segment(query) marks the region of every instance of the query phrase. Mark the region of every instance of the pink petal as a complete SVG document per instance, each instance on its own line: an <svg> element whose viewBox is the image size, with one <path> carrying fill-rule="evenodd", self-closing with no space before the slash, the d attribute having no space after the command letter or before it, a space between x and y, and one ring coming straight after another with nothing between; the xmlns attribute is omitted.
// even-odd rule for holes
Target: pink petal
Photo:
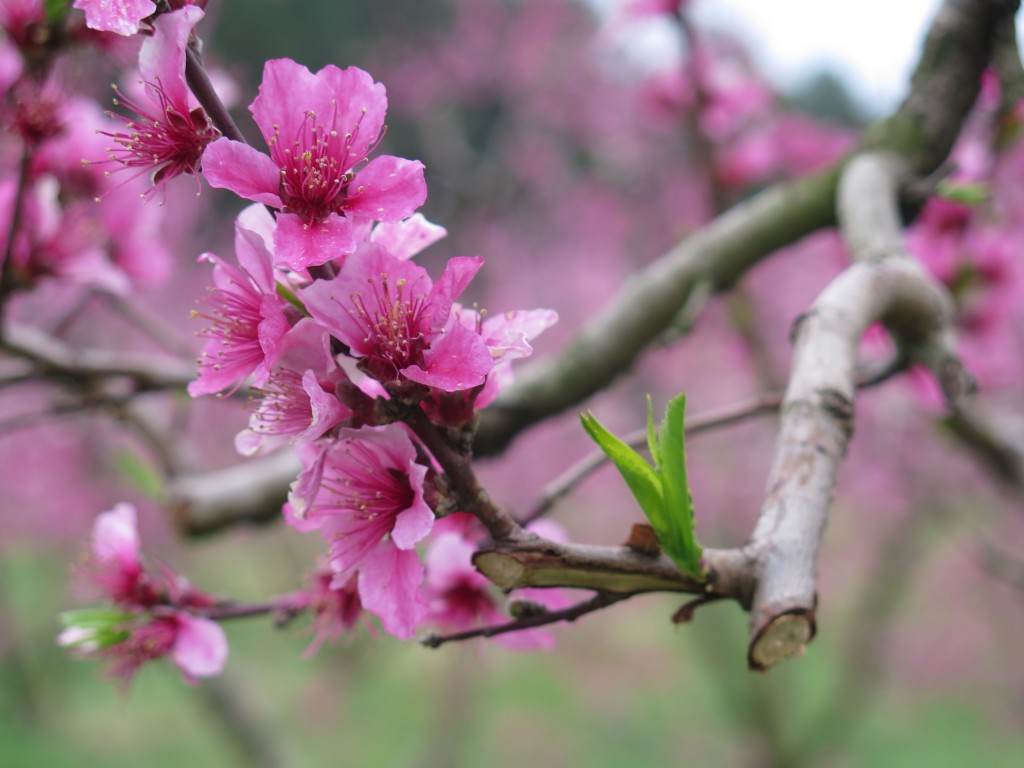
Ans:
<svg viewBox="0 0 1024 768"><path fill-rule="evenodd" d="M310 225L303 222L301 218L292 214L282 214L278 216L274 239L276 252L274 265L298 271L308 267L321 265L329 261L345 257L356 249L351 224L347 218L332 214L320 222Z"/></svg>
<svg viewBox="0 0 1024 768"><path fill-rule="evenodd" d="M472 556L477 548L459 533L447 532L433 538L426 559L426 581L430 592L444 592L464 581L480 588L485 588L489 583L485 577L476 570L472 564Z"/></svg>
<svg viewBox="0 0 1024 768"><path fill-rule="evenodd" d="M186 614L178 614L178 631L171 655L174 662L187 678L214 677L222 671L228 655L228 643L222 628L215 621Z"/></svg>
<svg viewBox="0 0 1024 768"><path fill-rule="evenodd" d="M454 257L448 261L442 274L431 290L430 299L438 329L444 325L451 312L452 303L465 289L475 275L483 265L484 261L482 257Z"/></svg>
<svg viewBox="0 0 1024 768"><path fill-rule="evenodd" d="M258 387L263 385L266 381L272 368L281 352L283 340L291 326L285 315L283 307L284 301L275 294L268 294L263 296L260 302L260 310L261 320L257 329L260 346L264 354L264 360L254 371L253 385Z"/></svg>
<svg viewBox="0 0 1024 768"><path fill-rule="evenodd" d="M495 360L509 361L529 356L533 350L528 342L556 323L559 315L553 310L537 309L512 311L488 317L483 323L481 333Z"/></svg>
<svg viewBox="0 0 1024 768"><path fill-rule="evenodd" d="M435 517L433 512L423 499L422 491L424 478L426 473L426 467L418 464L411 464L409 471L409 483L415 491L415 499L412 505L398 514L391 532L391 538L397 548L404 550L411 550L415 545L429 534L434 522Z"/></svg>
<svg viewBox="0 0 1024 768"><path fill-rule="evenodd" d="M75 0L73 7L85 11L87 26L92 29L111 32L125 36L133 35L138 32L141 20L153 14L157 8L151 0Z"/></svg>
<svg viewBox="0 0 1024 768"><path fill-rule="evenodd" d="M186 48L193 28L204 16L200 7L189 5L171 13L161 15L154 22L154 35L143 43L139 56L139 69L143 79L161 89L173 105L185 114L189 113L189 92L185 79Z"/></svg>
<svg viewBox="0 0 1024 768"><path fill-rule="evenodd" d="M401 370L402 375L413 381L449 392L466 390L481 385L494 364L490 352L477 333L457 323L450 330L438 337L424 354L426 370L414 365Z"/></svg>
<svg viewBox="0 0 1024 768"><path fill-rule="evenodd" d="M283 204L278 194L280 187L280 170L271 158L246 144L221 137L206 148L202 160L202 174L213 187L229 189L244 198L276 208L282 208Z"/></svg>
<svg viewBox="0 0 1024 768"><path fill-rule="evenodd" d="M250 110L267 144L271 146L277 141L284 141L289 148L295 140L307 132L307 112L313 112L321 120L333 110L331 93L324 83L306 67L288 59L277 59L265 62L259 94L250 106Z"/></svg>
<svg viewBox="0 0 1024 768"><path fill-rule="evenodd" d="M243 269L252 279L263 294L271 294L276 292L275 281L272 265L274 260L273 245L274 220L265 207L257 203L249 206L238 215L235 224L235 245L236 259Z"/></svg>
<svg viewBox="0 0 1024 768"><path fill-rule="evenodd" d="M380 221L396 222L412 215L426 200L427 192L422 163L391 156L381 156L376 158L359 171L350 188L351 192L344 205L347 212Z"/></svg>
<svg viewBox="0 0 1024 768"><path fill-rule="evenodd" d="M359 595L364 608L378 616L385 630L390 634L401 639L409 639L414 636L417 624L429 613L429 605L419 592L426 572L415 551L398 550L391 541L381 541L364 562L358 578Z"/></svg>
<svg viewBox="0 0 1024 768"><path fill-rule="evenodd" d="M386 90L383 84L375 83L368 73L356 67L342 69L328 64L315 75L324 84L332 101L333 117L330 122L339 135L353 134L349 156L345 165L346 169L362 161L377 142L383 126L387 108ZM326 120L330 113L325 110L319 117Z"/></svg>
<svg viewBox="0 0 1024 768"><path fill-rule="evenodd" d="M137 527L137 514L133 505L128 503L119 503L110 510L99 515L94 523L92 538L92 549L96 559L102 563L115 561L123 565L134 565L138 563L140 545Z"/></svg>
<svg viewBox="0 0 1024 768"><path fill-rule="evenodd" d="M320 443L306 444L296 447L304 468L290 487L285 512L286 523L302 532L318 529L323 525L324 518L307 519L308 511L313 504L320 489L327 452L329 446L324 440Z"/></svg>
<svg viewBox="0 0 1024 768"><path fill-rule="evenodd" d="M303 387L309 397L312 414L310 426L297 438L303 441L311 441L317 439L330 429L337 425L351 414L351 410L344 406L333 393L326 392L320 384L314 371L308 369L302 376Z"/></svg>
<svg viewBox="0 0 1024 768"><path fill-rule="evenodd" d="M382 247L394 257L405 260L411 258L447 235L447 230L443 227L428 221L420 212L401 222L383 222L375 226L369 237L370 241Z"/></svg>

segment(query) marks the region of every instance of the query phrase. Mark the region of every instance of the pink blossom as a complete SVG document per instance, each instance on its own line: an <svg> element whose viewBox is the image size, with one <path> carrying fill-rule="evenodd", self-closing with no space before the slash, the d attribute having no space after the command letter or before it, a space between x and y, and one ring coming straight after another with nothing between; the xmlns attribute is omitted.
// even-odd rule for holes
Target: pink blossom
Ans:
<svg viewBox="0 0 1024 768"><path fill-rule="evenodd" d="M104 240L109 236L96 219L94 205L89 201L74 201L62 209L60 202L61 189L55 178L44 176L36 180L25 196L22 223L11 246L13 273L18 281L29 287L46 278L55 278L89 286L120 295L128 291L129 283L125 274L111 263L104 248ZM0 233L8 230L15 185L15 179L0 179Z"/></svg>
<svg viewBox="0 0 1024 768"><path fill-rule="evenodd" d="M128 167L153 171L154 190L163 186L168 180L184 173L196 175L206 146L219 136L203 109L194 105L185 78L186 47L194 26L203 16L203 11L196 6L188 6L180 10L158 17L154 23L154 36L145 41L140 52L139 67L149 105L132 100L115 88L119 103L135 114L135 118L113 115L125 123L125 130L105 134L114 139L116 146L108 150L111 159Z"/></svg>
<svg viewBox="0 0 1024 768"><path fill-rule="evenodd" d="M279 265L298 270L343 257L356 248L349 217L395 222L410 216L427 198L422 163L384 155L360 167L381 141L387 102L384 86L374 82L368 73L354 67L343 70L330 65L315 73L289 59L267 61L259 94L249 108L270 149L270 157L245 144L222 139L208 147L202 171L212 186L226 188L245 198L281 209L275 240Z"/></svg>
<svg viewBox="0 0 1024 768"><path fill-rule="evenodd" d="M0 25L15 44L20 48L34 47L39 44L32 39L32 30L46 23L46 14L44 0L1 0L0 5Z"/></svg>
<svg viewBox="0 0 1024 768"><path fill-rule="evenodd" d="M504 623L509 618L499 609L491 583L472 566L471 557L477 547L458 533L450 532L434 537L427 554L426 561L427 575L425 589L430 605L429 620L451 631L462 631L483 625Z"/></svg>
<svg viewBox="0 0 1024 768"><path fill-rule="evenodd" d="M299 521L305 518L319 526L330 545L331 564L337 575L335 584L344 584L357 570L359 594L364 608L378 616L387 632L406 640L429 609L419 592L424 572L414 546L429 533L435 516L424 499L424 484L427 468L416 462L416 449L404 429L396 425L340 430L338 440L324 447L318 455L309 453L304 456L305 469L293 486L290 504Z"/></svg>
<svg viewBox="0 0 1024 768"><path fill-rule="evenodd" d="M447 229L429 221L419 212L407 219L396 222L381 222L375 226L369 236L370 242L377 244L393 256L402 260L411 258L447 235Z"/></svg>
<svg viewBox="0 0 1024 768"><path fill-rule="evenodd" d="M288 441L312 442L352 415L353 411L338 399L336 387L349 381L331 355L329 335L305 317L284 335L278 363L260 389L258 403L247 428L236 437L235 446L241 454L251 456L274 448Z"/></svg>
<svg viewBox="0 0 1024 768"><path fill-rule="evenodd" d="M331 571L319 571L311 577L311 586L300 594L300 604L310 611L314 617L312 627L314 639L303 655L310 656L316 653L324 642L337 642L342 634L352 631L363 616L363 608L358 592L357 577L353 576L340 585Z"/></svg>
<svg viewBox="0 0 1024 768"><path fill-rule="evenodd" d="M237 268L211 253L202 254L199 259L214 262L214 289L207 302L211 309L206 313L196 313L214 323L202 333L209 338L200 357L198 378L187 387L192 396L214 393L242 383L252 374L254 386L262 386L269 377L271 368L280 353L282 340L290 326L282 301L277 294L268 239L269 231L264 220L270 216L259 206L250 206L239 215L235 227L235 250L241 269Z"/></svg>
<svg viewBox="0 0 1024 768"><path fill-rule="evenodd" d="M86 15L86 23L89 28L100 31L107 31L126 36L136 34L143 20L156 12L156 4L150 0L75 0L73 7L84 11Z"/></svg>
<svg viewBox="0 0 1024 768"><path fill-rule="evenodd" d="M228 653L228 643L222 628L216 622L181 611L166 610L155 614L129 620L109 628L120 636L119 642L111 642L102 639L95 629L71 626L58 636L58 644L69 648L76 656L105 658L110 662L109 673L127 686L144 663L169 656L187 682L194 683L200 678L215 676L223 669Z"/></svg>
<svg viewBox="0 0 1024 768"><path fill-rule="evenodd" d="M301 292L306 307L315 320L349 347L365 372L383 383L397 383L403 379L449 392L472 388L481 385L494 364L491 355L479 334L454 321L451 312L453 300L461 293L483 263L480 257L458 257L450 260L437 283L433 283L425 269L413 263L396 258L381 248L371 244L352 254L338 278L328 281L317 281Z"/></svg>
<svg viewBox="0 0 1024 768"><path fill-rule="evenodd" d="M227 639L220 625L211 620L180 612L175 615L177 622L177 632L171 652L171 658L187 680L191 682L199 678L215 676L220 673L227 659L228 649Z"/></svg>
<svg viewBox="0 0 1024 768"><path fill-rule="evenodd" d="M474 402L476 408L483 408L494 401L502 388L512 383L511 361L531 356L533 349L528 342L556 323L558 319L557 311L547 309L515 310L493 315L483 315L474 309L458 308L459 322L471 328L478 327L480 335L491 354L494 364L483 389L477 395Z"/></svg>
<svg viewBox="0 0 1024 768"><path fill-rule="evenodd" d="M128 605L152 604L157 598L157 592L145 574L141 561L136 511L133 505L120 502L112 509L99 515L94 523L92 537L92 551L94 559L93 578L104 594L117 604Z"/></svg>
<svg viewBox="0 0 1024 768"><path fill-rule="evenodd" d="M430 613L427 620L440 626L447 631L459 632L482 626L503 624L512 620L503 609L495 588L472 564L472 556L478 547L457 530L452 529L434 536L426 558L427 573L425 591L430 603ZM552 634L539 629L527 629L495 636L495 641L514 650L548 650L555 646ZM548 609L555 610L565 607L571 603L562 590L516 590L512 598L538 603ZM556 532L549 538L564 539L564 532L555 524L548 524L542 521L529 527L536 532Z"/></svg>

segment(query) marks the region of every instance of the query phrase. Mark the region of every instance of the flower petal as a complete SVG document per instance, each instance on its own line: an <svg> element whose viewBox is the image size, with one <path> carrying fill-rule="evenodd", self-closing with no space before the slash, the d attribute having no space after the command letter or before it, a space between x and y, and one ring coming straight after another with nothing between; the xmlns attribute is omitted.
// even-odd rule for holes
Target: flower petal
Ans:
<svg viewBox="0 0 1024 768"><path fill-rule="evenodd" d="M412 215L426 200L427 192L422 163L392 156L381 156L376 158L359 171L350 188L350 194L343 205L349 213L381 221L396 222Z"/></svg>
<svg viewBox="0 0 1024 768"><path fill-rule="evenodd" d="M447 229L429 221L419 212L409 218L399 222L382 222L375 226L369 237L370 241L382 247L393 256L403 260L411 258L447 235Z"/></svg>
<svg viewBox="0 0 1024 768"><path fill-rule="evenodd" d="M178 631L171 655L175 664L187 678L214 677L222 671L228 655L228 643L222 628L215 621L186 614L178 614Z"/></svg>
<svg viewBox="0 0 1024 768"><path fill-rule="evenodd" d="M213 187L229 189L244 198L276 208L282 208L283 204L278 194L280 187L280 170L271 158L246 144L221 137L206 147L202 161L202 174Z"/></svg>
<svg viewBox="0 0 1024 768"><path fill-rule="evenodd" d="M290 214L283 214L278 217L274 237L275 253L275 265L298 271L304 270L308 267L321 265L329 261L345 257L355 249L351 223L347 218L332 214L321 221L311 225L304 223L300 217Z"/></svg>
<svg viewBox="0 0 1024 768"><path fill-rule="evenodd" d="M358 578L359 595L364 608L378 616L386 632L401 639L409 639L414 636L417 625L429 613L429 605L420 593L420 586L424 580L425 570L414 550L398 550L391 541L381 541L365 560Z"/></svg>
<svg viewBox="0 0 1024 768"><path fill-rule="evenodd" d="M457 324L438 338L424 354L426 369L413 365L401 370L402 375L413 381L449 392L460 391L473 388L483 383L494 364L490 352L478 334Z"/></svg>

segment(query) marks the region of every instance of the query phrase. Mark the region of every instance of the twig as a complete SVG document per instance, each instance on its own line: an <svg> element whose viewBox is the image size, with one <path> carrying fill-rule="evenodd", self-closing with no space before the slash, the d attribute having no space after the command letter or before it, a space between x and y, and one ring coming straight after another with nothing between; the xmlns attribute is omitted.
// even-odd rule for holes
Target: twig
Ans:
<svg viewBox="0 0 1024 768"><path fill-rule="evenodd" d="M30 148L26 145L22 150L19 162L16 186L14 193L13 207L0 264L0 339L4 338L4 309L11 294L20 287L16 282L14 259L15 246L21 225L26 195L27 197L32 155Z"/></svg>
<svg viewBox="0 0 1024 768"><path fill-rule="evenodd" d="M447 643L462 641L475 638L488 638L507 633L540 627L560 622L573 622L580 617L625 600L633 595L628 594L599 592L594 597L564 609L553 611L547 611L518 618L503 624L486 626L447 635L432 634L421 638L420 643L426 647L437 648Z"/></svg>
<svg viewBox="0 0 1024 768"><path fill-rule="evenodd" d="M512 517L493 503L476 476L468 458L453 450L419 407L415 406L403 415L403 420L413 431L442 467L459 501L459 510L472 514L482 522L495 540L500 541L513 539L522 533L520 527Z"/></svg>
<svg viewBox="0 0 1024 768"><path fill-rule="evenodd" d="M73 347L34 328L20 325L10 325L0 347L8 352L33 362L41 378L69 379L80 384L90 380L123 377L133 381L137 390L170 389L182 389L195 377L194 367L174 358L136 353L121 353L102 349Z"/></svg>
<svg viewBox="0 0 1024 768"><path fill-rule="evenodd" d="M206 71L201 56L196 48L191 45L186 49L186 81L191 91L219 131L227 138L239 142L246 143L244 137L218 95Z"/></svg>
<svg viewBox="0 0 1024 768"><path fill-rule="evenodd" d="M286 449L273 454L210 473L179 476L171 484L169 491L169 507L179 528L185 535L194 536L210 534L241 523L258 524L280 519L281 509L287 499L288 485L300 473L301 465L292 451Z"/></svg>
<svg viewBox="0 0 1024 768"><path fill-rule="evenodd" d="M691 438L759 416L777 412L785 393L780 390L765 394L751 400L704 414L699 414L687 420L686 427L687 438ZM538 500L530 510L519 518L520 524L524 526L548 513L555 505L571 492L591 474L609 461L607 454L598 449L583 458L546 486ZM880 384L906 369L908 362L904 356L899 355L876 370L863 372L859 378L858 388L869 388ZM643 449L647 443L647 429L639 429L629 433L622 438L625 443L636 449Z"/></svg>
<svg viewBox="0 0 1024 768"><path fill-rule="evenodd" d="M986 417L975 403L963 404L957 408L944 420L944 424L957 439L966 447L970 448L992 474L1002 482L1004 486L1019 498L1024 500L1024 446L1018 444L1002 433L992 419Z"/></svg>

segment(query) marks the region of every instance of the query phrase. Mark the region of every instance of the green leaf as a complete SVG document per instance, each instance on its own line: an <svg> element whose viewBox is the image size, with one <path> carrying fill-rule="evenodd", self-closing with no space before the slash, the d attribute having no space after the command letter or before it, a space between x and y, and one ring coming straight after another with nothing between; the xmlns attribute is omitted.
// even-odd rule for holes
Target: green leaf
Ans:
<svg viewBox="0 0 1024 768"><path fill-rule="evenodd" d="M975 205L985 202L991 198L991 186L985 183L959 183L946 180L939 183L936 191L939 196L943 198L968 205Z"/></svg>
<svg viewBox="0 0 1024 768"><path fill-rule="evenodd" d="M92 629L103 628L123 623L132 618L132 614L112 608L87 608L63 612L59 616L61 623L66 627L79 627L85 629Z"/></svg>
<svg viewBox="0 0 1024 768"><path fill-rule="evenodd" d="M655 464L653 468L632 448L610 432L589 412L580 416L587 432L616 465L651 525L662 549L683 571L699 581L705 578L701 563L702 549L696 538L693 503L687 476L684 439L685 395L679 395L668 404L665 415L659 426L655 430L651 398L647 398L648 406L647 440Z"/></svg>
<svg viewBox="0 0 1024 768"><path fill-rule="evenodd" d="M661 484L665 510L665 531L655 529L664 550L682 569L695 578L703 578L700 562L702 550L696 539L693 503L688 483L685 454L684 425L686 399L685 394L681 394L668 403L665 415L658 429L659 461L658 473Z"/></svg>
<svg viewBox="0 0 1024 768"><path fill-rule="evenodd" d="M116 467L123 477L149 498L159 500L163 498L165 487L164 479L159 471L135 452L129 451L122 451L115 456Z"/></svg>
<svg viewBox="0 0 1024 768"><path fill-rule="evenodd" d="M589 412L580 415L583 427L616 466L644 513L656 531L663 523L665 517L663 500L661 494L661 485L656 472L637 452L609 431Z"/></svg>
<svg viewBox="0 0 1024 768"><path fill-rule="evenodd" d="M661 462L654 424L653 403L649 393L646 398L647 402L647 437L648 447L655 465L658 466Z"/></svg>

